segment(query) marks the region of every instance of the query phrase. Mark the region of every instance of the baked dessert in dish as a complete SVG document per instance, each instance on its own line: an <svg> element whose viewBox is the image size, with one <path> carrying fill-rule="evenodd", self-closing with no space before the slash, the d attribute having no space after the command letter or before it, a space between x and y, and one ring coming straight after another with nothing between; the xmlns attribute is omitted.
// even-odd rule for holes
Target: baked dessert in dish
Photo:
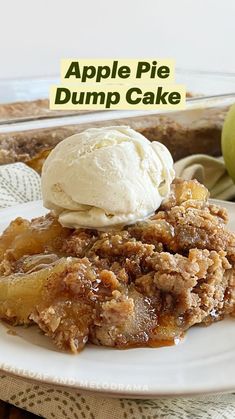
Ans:
<svg viewBox="0 0 235 419"><path fill-rule="evenodd" d="M50 128L44 128L33 130L14 131L6 133L0 133L0 164L5 164L17 162L25 162L38 171L41 172L42 163L49 153L56 145L67 137L76 133L81 132L89 128L117 125L128 125L151 141L158 141L165 145L170 151L175 161L188 155L199 153L205 153L211 155L217 156L221 155L221 131L227 108L219 108L197 109L163 115L151 115L85 123L61 126Z"/></svg>
<svg viewBox="0 0 235 419"><path fill-rule="evenodd" d="M227 211L208 202L208 193L205 187L196 181L183 181L177 178L172 184L170 194L162 203L160 208L151 216L145 220L116 230L100 231L93 229L70 229L61 226L56 216L51 213L45 216L29 221L18 218L10 224L1 237L0 242L0 318L15 325L28 325L36 323L43 332L52 339L60 349L78 352L89 342L100 345L122 348L171 345L183 336L186 330L195 325L208 325L234 314L235 302L235 235L226 229Z"/></svg>
<svg viewBox="0 0 235 419"><path fill-rule="evenodd" d="M58 116L70 114L79 114L88 113L91 111L56 111L49 108L49 99L38 99L36 100L21 101L17 102L5 103L0 104L0 121L5 122L15 120L23 120L45 118Z"/></svg>

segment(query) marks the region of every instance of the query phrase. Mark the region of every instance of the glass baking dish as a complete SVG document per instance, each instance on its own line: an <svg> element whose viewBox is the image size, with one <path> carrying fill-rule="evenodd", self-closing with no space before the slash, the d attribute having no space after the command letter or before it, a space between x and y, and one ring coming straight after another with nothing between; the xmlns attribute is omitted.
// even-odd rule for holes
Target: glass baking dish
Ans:
<svg viewBox="0 0 235 419"><path fill-rule="evenodd" d="M49 89L51 85L59 83L59 76L31 78L11 79L4 79L0 80L0 123L16 120L24 120L46 118L51 118L65 115L84 114L92 112L90 111L56 111L49 110ZM235 93L235 73L223 73L192 70L176 69L176 83L185 85L189 97L192 93L199 98L203 96L208 96L221 95Z"/></svg>
<svg viewBox="0 0 235 419"><path fill-rule="evenodd" d="M196 70L176 69L176 83L182 84L186 85L187 91L195 93L198 95L206 95L208 96L235 92L235 73L210 72L206 71ZM13 79L0 79L0 104L5 104L24 101L33 101L43 99L48 99L49 95L49 89L52 84L58 84L60 80L58 75L56 76Z"/></svg>
<svg viewBox="0 0 235 419"><path fill-rule="evenodd" d="M59 111L55 114L47 109L47 114L30 114L30 109L34 109L32 102L28 102L28 114L24 116L7 116L0 121L0 164L12 163L18 161L22 161L32 165L32 161L42 160L57 143L67 137L90 127L98 127L110 125L128 125L145 135L150 141L157 140L165 144L171 152L175 161L188 155L202 153L217 156L221 155L221 132L224 119L229 106L235 102L235 74L226 74L178 70L176 74L176 82L185 84L187 91L192 92L195 96L187 98L186 109L182 111L122 111L74 112L63 112ZM47 100L45 96L49 90L49 86L55 82L56 78L40 78L15 81L0 81L1 96L0 102L14 108L14 104L8 102L18 101ZM36 164L35 168L41 167Z"/></svg>

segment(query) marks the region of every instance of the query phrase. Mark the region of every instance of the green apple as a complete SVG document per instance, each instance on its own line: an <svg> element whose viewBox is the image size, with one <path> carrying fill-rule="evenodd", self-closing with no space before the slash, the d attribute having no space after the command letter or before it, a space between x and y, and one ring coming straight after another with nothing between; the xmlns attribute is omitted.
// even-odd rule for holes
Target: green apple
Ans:
<svg viewBox="0 0 235 419"><path fill-rule="evenodd" d="M233 104L229 110L226 116L222 131L222 151L226 167L229 174L235 183L235 104Z"/></svg>

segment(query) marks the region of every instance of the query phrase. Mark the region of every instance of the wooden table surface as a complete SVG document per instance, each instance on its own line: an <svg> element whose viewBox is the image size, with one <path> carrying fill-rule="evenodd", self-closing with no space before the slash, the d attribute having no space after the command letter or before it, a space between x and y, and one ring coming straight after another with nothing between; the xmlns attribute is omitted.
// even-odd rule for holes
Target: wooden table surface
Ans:
<svg viewBox="0 0 235 419"><path fill-rule="evenodd" d="M40 417L28 412L23 410L4 402L0 401L0 419L36 419Z"/></svg>

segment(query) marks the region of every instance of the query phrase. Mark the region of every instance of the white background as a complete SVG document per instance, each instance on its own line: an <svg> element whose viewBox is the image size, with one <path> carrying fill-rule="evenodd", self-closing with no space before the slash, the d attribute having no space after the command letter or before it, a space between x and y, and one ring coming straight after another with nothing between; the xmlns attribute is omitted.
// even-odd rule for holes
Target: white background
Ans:
<svg viewBox="0 0 235 419"><path fill-rule="evenodd" d="M0 78L6 78L45 75L55 75L59 73L59 62L61 57L88 58L149 57L176 58L177 67L183 68L235 72L235 0L83 0L0 0Z"/></svg>

